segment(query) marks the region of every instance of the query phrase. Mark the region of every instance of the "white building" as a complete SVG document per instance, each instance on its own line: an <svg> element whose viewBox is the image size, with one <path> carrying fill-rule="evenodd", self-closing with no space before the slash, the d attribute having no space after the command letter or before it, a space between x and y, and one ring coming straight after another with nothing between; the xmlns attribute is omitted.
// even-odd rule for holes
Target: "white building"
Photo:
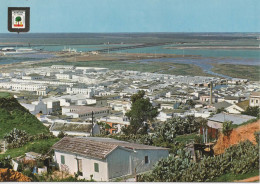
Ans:
<svg viewBox="0 0 260 184"><path fill-rule="evenodd" d="M71 174L79 173L80 178L90 179L91 174L94 180L99 181L109 181L115 178L134 174L134 172L139 173L151 170L154 166L154 164L162 158L168 157L169 153L168 148L157 147L131 143L126 142L108 138L89 137L83 138L77 138L65 137L54 145L52 148L54 149L54 160L58 163L60 170L64 170Z"/></svg>
<svg viewBox="0 0 260 184"><path fill-rule="evenodd" d="M75 68L73 65L52 65L51 68L54 69L62 69L71 70Z"/></svg>
<svg viewBox="0 0 260 184"><path fill-rule="evenodd" d="M44 78L44 76L36 74L32 74L30 75L22 76L22 79L25 80L40 80Z"/></svg>
<svg viewBox="0 0 260 184"><path fill-rule="evenodd" d="M87 95L87 98L91 98L94 94L94 93L93 89L89 88L79 87L68 87L67 89L66 87L66 92L69 94L82 94Z"/></svg>
<svg viewBox="0 0 260 184"><path fill-rule="evenodd" d="M39 113L42 114L48 114L52 113L50 111L50 109L47 109L47 105L43 103L43 102L40 98L39 101L33 102L32 104L28 104L22 103L20 104L27 109L31 114L35 115Z"/></svg>
<svg viewBox="0 0 260 184"><path fill-rule="evenodd" d="M56 78L62 80L68 80L72 79L72 74L60 73L59 74L55 74Z"/></svg>
<svg viewBox="0 0 260 184"><path fill-rule="evenodd" d="M106 123L107 124L112 127L110 128L112 129L109 129L110 134L113 134L121 132L122 127L124 127L130 125L130 122L128 118L124 116L116 116L110 115L110 116L103 118L98 119L97 121Z"/></svg>
<svg viewBox="0 0 260 184"><path fill-rule="evenodd" d="M15 91L26 91L37 92L37 90L46 90L44 91L48 92L48 86L44 84L27 83L23 83L9 82L8 83L4 82L5 83L0 83L0 88L3 88Z"/></svg>
<svg viewBox="0 0 260 184"><path fill-rule="evenodd" d="M87 119L92 117L92 113L93 111L93 115L96 119L96 117L103 117L108 115L110 111L108 108L103 107L99 107L83 106L70 106L68 107L62 107L62 115L71 116L69 117L76 118L82 118Z"/></svg>
<svg viewBox="0 0 260 184"><path fill-rule="evenodd" d="M252 92L252 94L250 96L249 106L253 107L256 106L260 107L260 92Z"/></svg>
<svg viewBox="0 0 260 184"><path fill-rule="evenodd" d="M93 131L92 129L92 125L91 123L81 122L82 123L74 122L65 122L67 123L59 122L54 122L50 128L50 131L54 134L52 135L58 136L58 135L62 130L65 134L69 135L78 136L91 136L93 132L93 136L94 135L100 134L100 130L99 125L95 124L93 126Z"/></svg>

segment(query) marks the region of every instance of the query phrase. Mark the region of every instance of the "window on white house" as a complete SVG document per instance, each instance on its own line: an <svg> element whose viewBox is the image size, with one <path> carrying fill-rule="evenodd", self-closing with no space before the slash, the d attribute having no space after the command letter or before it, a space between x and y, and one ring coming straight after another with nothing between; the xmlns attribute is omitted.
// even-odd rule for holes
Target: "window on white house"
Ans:
<svg viewBox="0 0 260 184"><path fill-rule="evenodd" d="M145 156L145 164L148 164L149 163L149 159L148 156Z"/></svg>
<svg viewBox="0 0 260 184"><path fill-rule="evenodd" d="M258 103L258 100L256 100L256 103Z"/></svg>
<svg viewBox="0 0 260 184"><path fill-rule="evenodd" d="M95 172L99 172L99 164L98 163L94 163L94 168Z"/></svg>
<svg viewBox="0 0 260 184"><path fill-rule="evenodd" d="M61 164L65 164L65 156L63 155L61 155Z"/></svg>

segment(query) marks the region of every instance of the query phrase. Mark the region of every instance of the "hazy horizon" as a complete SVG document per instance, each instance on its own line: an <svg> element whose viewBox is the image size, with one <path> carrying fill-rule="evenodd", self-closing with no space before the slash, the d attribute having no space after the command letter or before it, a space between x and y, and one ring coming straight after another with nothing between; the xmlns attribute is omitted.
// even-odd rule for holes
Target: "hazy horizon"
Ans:
<svg viewBox="0 0 260 184"><path fill-rule="evenodd" d="M0 16L3 21L0 25L0 33L7 33L7 11L8 7L30 7L30 32L35 33L106 33L159 32L185 32L189 33L200 32L206 33L213 32L260 32L259 16L260 8L260 0L254 0L249 1L239 0L220 0L216 1L200 0L133 0L129 1L115 0L45 0L43 4L41 0L0 0Z"/></svg>

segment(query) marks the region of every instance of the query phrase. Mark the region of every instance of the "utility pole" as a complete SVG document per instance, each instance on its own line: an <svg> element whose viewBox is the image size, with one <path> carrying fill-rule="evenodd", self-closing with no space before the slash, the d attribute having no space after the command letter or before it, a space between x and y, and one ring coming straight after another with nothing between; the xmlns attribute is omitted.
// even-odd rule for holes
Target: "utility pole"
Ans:
<svg viewBox="0 0 260 184"><path fill-rule="evenodd" d="M91 133L93 137L93 130L94 124L93 126L94 122L93 124L94 120L94 112L92 110L92 132Z"/></svg>

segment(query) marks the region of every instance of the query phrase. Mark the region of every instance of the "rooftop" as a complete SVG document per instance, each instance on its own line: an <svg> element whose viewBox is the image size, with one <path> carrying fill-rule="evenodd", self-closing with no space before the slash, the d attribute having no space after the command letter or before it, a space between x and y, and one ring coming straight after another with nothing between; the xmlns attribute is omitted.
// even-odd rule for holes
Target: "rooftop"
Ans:
<svg viewBox="0 0 260 184"><path fill-rule="evenodd" d="M69 137L65 137L53 145L53 149L66 152L73 153L85 156L88 156L96 158L103 159L107 157L109 153L110 153L117 148L120 147L132 150L144 149L149 150L159 150L166 149L167 151L167 148L163 148L159 147L151 146L140 144L131 143L123 141L121 141L109 138L91 137L73 137L75 138Z"/></svg>
<svg viewBox="0 0 260 184"><path fill-rule="evenodd" d="M86 132L90 133L90 132L92 128L92 124L88 123L89 124L85 123L63 123L55 122L52 127L52 131L65 131L82 132Z"/></svg>
<svg viewBox="0 0 260 184"><path fill-rule="evenodd" d="M225 101L221 102L219 102L215 104L212 105L216 108L214 109L217 109L226 108L232 105L232 104Z"/></svg>
<svg viewBox="0 0 260 184"><path fill-rule="evenodd" d="M234 123L232 124L236 124L238 125L243 123L252 119L255 119L256 117L246 115L234 114L230 114L221 113L217 114L207 119L209 120L218 122L222 123L226 121L231 121Z"/></svg>
<svg viewBox="0 0 260 184"><path fill-rule="evenodd" d="M90 106L92 107L88 106L70 106L68 107L63 107L61 108L67 109L71 109L76 110L73 112L80 114L91 113L93 110L93 112L98 111L106 111L109 109L105 107L94 107Z"/></svg>
<svg viewBox="0 0 260 184"><path fill-rule="evenodd" d="M260 92L258 91L256 92L252 92L251 96L256 96L260 97Z"/></svg>

